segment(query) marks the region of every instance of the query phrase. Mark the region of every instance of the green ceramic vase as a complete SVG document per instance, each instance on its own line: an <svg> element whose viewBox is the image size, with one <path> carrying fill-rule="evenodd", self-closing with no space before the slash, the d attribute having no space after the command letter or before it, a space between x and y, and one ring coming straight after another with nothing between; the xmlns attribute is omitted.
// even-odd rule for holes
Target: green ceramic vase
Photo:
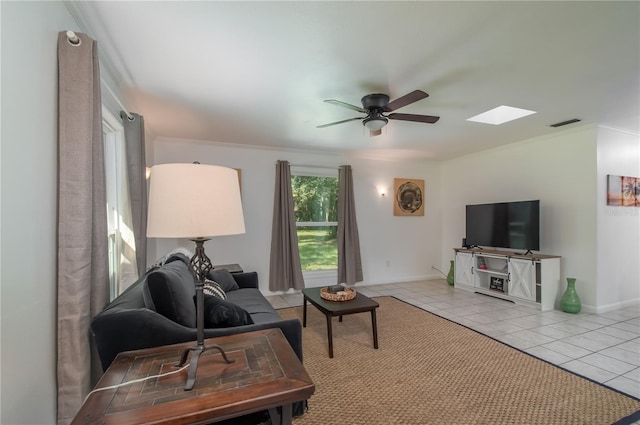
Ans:
<svg viewBox="0 0 640 425"><path fill-rule="evenodd" d="M450 262L450 269L447 276L447 281L450 286L454 286L454 262L452 259Z"/></svg>
<svg viewBox="0 0 640 425"><path fill-rule="evenodd" d="M567 288L560 300L560 307L562 311L575 314L579 313L581 309L581 302L575 288L575 278L567 278Z"/></svg>

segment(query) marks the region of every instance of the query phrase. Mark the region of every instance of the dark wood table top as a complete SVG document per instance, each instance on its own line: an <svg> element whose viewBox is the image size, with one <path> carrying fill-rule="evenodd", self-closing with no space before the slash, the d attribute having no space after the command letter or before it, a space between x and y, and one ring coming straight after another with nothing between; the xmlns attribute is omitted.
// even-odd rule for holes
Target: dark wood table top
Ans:
<svg viewBox="0 0 640 425"><path fill-rule="evenodd" d="M119 425L152 423L157 424L205 424L277 407L308 399L316 391L313 382L279 329L268 329L206 340L205 345L219 344L234 362L226 365L217 349L208 349L200 356L194 389L190 391L184 390L188 370L167 376L97 392L90 395L73 421L73 425L97 424L104 425L115 424ZM194 341L186 343L120 353L97 384L96 388L107 387L142 378L174 371L184 349L196 345Z"/></svg>
<svg viewBox="0 0 640 425"><path fill-rule="evenodd" d="M333 315L348 314L369 311L380 306L377 302L361 294L356 291L356 296L354 299L347 301L331 301L323 299L320 294L322 288L317 287L315 288L304 288L302 291L306 299L310 302L325 314L329 313Z"/></svg>

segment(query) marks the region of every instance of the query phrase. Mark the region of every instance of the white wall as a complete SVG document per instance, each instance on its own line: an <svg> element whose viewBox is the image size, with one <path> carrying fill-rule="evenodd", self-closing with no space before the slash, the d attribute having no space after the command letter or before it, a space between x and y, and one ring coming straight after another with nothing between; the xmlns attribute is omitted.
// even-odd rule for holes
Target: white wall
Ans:
<svg viewBox="0 0 640 425"><path fill-rule="evenodd" d="M577 287L585 311L594 310L597 304L596 288L596 129L592 126L583 126L572 129L559 130L557 135L524 141L496 149L444 162L442 179L443 206L442 212L443 222L442 255L444 260L453 259L453 248L461 246L461 240L465 235L465 204L537 199L541 200L541 253L561 256L561 293L566 286L566 277L576 277Z"/></svg>
<svg viewBox="0 0 640 425"><path fill-rule="evenodd" d="M640 177L640 136L610 128L600 127L597 133L597 220L598 224L597 233L598 246L597 251L597 297L598 311L602 312L638 303L640 299L640 208L636 207L606 206L607 175L629 176Z"/></svg>
<svg viewBox="0 0 640 425"><path fill-rule="evenodd" d="M5 424L54 424L56 419L56 328L55 323L56 275L57 111L57 33L61 30L78 28L62 2L1 2L2 66L1 192L2 200L1 227L1 404L0 423Z"/></svg>
<svg viewBox="0 0 640 425"><path fill-rule="evenodd" d="M207 243L207 253L215 263L239 263L246 270L258 271L260 281L260 288L268 293L269 260L275 172L275 161L287 160L293 165L336 167L343 164L352 164L355 197L365 280L366 284L416 280L441 277L430 266L444 267L440 255L440 166L436 163L425 161L405 163L368 160L328 154L230 146L226 144L208 144L185 140L157 138L155 142L155 164L194 161L242 169L242 194L247 234L217 238ZM383 186L392 192L394 176L425 179L426 208L425 217L393 217L392 196L381 197L376 187ZM151 262L177 246L192 248L190 241L162 240L151 240L149 258ZM308 287L335 282L335 278L306 279Z"/></svg>

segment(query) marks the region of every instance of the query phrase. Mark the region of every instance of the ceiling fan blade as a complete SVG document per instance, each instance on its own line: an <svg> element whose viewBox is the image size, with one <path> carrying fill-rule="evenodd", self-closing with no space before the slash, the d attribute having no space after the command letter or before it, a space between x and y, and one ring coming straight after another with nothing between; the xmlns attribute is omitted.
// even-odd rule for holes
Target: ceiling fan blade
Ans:
<svg viewBox="0 0 640 425"><path fill-rule="evenodd" d="M327 99L329 100L324 100L324 102L333 104L339 106L345 107L354 110L359 111L357 112L367 113L367 110L363 109L363 108L353 105L340 101L332 99Z"/></svg>
<svg viewBox="0 0 640 425"><path fill-rule="evenodd" d="M388 103L383 109L386 112L390 112L399 109L412 103L416 102L429 96L427 93L420 90L414 90L414 91L403 96Z"/></svg>
<svg viewBox="0 0 640 425"><path fill-rule="evenodd" d="M331 126L348 122L357 120L361 120L365 118L363 117L355 117L357 118L352 118L335 122L330 123L322 125L317 126L316 128L323 128Z"/></svg>
<svg viewBox="0 0 640 425"><path fill-rule="evenodd" d="M378 136L382 134L382 129L377 129L379 130L370 130L370 137Z"/></svg>
<svg viewBox="0 0 640 425"><path fill-rule="evenodd" d="M391 119L409 121L417 122L426 123L432 124L437 122L441 118L436 116L420 115L412 114L396 113L392 113L387 116L387 118Z"/></svg>

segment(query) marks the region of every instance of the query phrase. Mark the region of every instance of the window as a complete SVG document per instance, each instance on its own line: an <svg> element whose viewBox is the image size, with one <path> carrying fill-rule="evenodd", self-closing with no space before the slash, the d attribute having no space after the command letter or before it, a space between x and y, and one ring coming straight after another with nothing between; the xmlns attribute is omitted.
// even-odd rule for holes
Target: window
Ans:
<svg viewBox="0 0 640 425"><path fill-rule="evenodd" d="M135 240L131 224L132 220L130 206L125 153L124 130L120 120L103 107L102 111L103 119L103 130L106 192L107 204L109 270L110 290L110 299L114 299L118 295L132 283L136 281L138 273L136 263Z"/></svg>
<svg viewBox="0 0 640 425"><path fill-rule="evenodd" d="M321 175L309 175L309 172L292 170L292 188L296 218L298 244L302 269L304 272L313 271L333 270L337 269L337 223L338 185L337 170L326 170L331 172Z"/></svg>

